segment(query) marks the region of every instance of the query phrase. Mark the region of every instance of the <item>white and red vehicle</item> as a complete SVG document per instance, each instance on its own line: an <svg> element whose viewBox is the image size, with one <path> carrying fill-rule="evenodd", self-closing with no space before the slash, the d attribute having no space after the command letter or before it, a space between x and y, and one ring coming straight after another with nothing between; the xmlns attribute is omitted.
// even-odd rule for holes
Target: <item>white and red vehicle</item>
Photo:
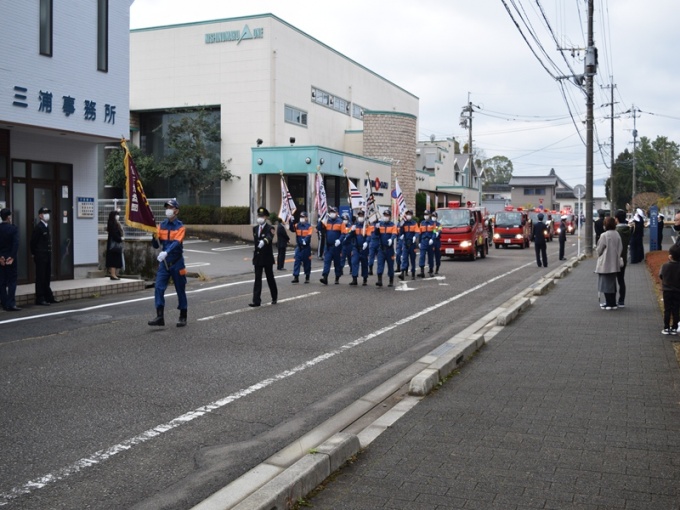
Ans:
<svg viewBox="0 0 680 510"><path fill-rule="evenodd" d="M478 257L485 258L488 253L488 230L485 224L485 212L484 208L468 206L462 206L457 202L449 202L448 207L437 209L438 220L441 224L441 254L450 258L459 257L466 257L473 261Z"/></svg>
<svg viewBox="0 0 680 510"><path fill-rule="evenodd" d="M514 209L512 206L507 206L504 211L496 213L494 217L493 234L493 242L496 249L500 247L506 248L509 246L518 246L523 249L530 247L531 231L531 222L526 211L521 208Z"/></svg>

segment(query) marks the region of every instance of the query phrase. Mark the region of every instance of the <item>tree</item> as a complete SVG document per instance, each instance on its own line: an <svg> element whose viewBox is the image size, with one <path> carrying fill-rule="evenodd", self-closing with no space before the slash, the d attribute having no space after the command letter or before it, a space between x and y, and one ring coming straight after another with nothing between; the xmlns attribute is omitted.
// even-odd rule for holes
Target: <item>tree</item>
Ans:
<svg viewBox="0 0 680 510"><path fill-rule="evenodd" d="M220 157L220 126L210 111L202 107L186 114L171 122L164 137L169 154L162 161L163 172L166 177L176 178L193 193L196 203L200 203L199 199L201 193L222 181L230 181L234 176Z"/></svg>
<svg viewBox="0 0 680 510"><path fill-rule="evenodd" d="M105 162L104 180L106 185L116 187L125 188L126 179L125 174L124 159L125 153L121 147L119 150L112 150L108 152ZM144 154L140 148L128 142L128 147L143 184L147 182L151 181L160 175L161 169L155 162L153 156Z"/></svg>
<svg viewBox="0 0 680 510"><path fill-rule="evenodd" d="M487 159L482 162L482 167L484 171L484 183L489 184L507 184L512 176L513 170L513 165L511 160L504 156L494 156L494 157Z"/></svg>

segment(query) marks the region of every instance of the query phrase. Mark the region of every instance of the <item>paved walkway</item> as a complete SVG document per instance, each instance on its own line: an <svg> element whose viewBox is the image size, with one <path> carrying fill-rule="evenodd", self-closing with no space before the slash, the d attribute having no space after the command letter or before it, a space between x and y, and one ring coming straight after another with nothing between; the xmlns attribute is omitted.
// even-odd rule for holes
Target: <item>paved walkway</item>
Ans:
<svg viewBox="0 0 680 510"><path fill-rule="evenodd" d="M338 474L325 490L309 500L314 509L382 509L437 510L462 508L485 509L680 509L680 370L674 354L673 341L680 341L680 337L661 336L662 318L651 279L644 263L627 267L628 294L626 308L608 312L598 307L594 258L584 261L510 325L504 328L454 377L412 409Z"/></svg>

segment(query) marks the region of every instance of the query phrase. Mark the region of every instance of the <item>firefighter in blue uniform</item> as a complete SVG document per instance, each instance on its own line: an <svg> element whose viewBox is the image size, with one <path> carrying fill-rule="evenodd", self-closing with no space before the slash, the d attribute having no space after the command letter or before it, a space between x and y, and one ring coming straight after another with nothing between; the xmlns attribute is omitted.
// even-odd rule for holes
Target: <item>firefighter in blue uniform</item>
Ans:
<svg viewBox="0 0 680 510"><path fill-rule="evenodd" d="M380 220L376 219L369 227L371 231L369 238L369 246L368 259L369 275L374 275L373 268L376 256L378 251L379 245L379 238L373 235L374 229L378 225Z"/></svg>
<svg viewBox="0 0 680 510"><path fill-rule="evenodd" d="M395 241L396 245L395 250L395 259L396 273L401 273L401 266L402 256L404 244L404 237L401 233L401 226L403 225L403 221L398 220L396 223L397 229L397 238Z"/></svg>
<svg viewBox="0 0 680 510"><path fill-rule="evenodd" d="M351 266L351 254L352 248L350 243L346 242L353 224L351 219L350 213L344 212L342 214L343 228L342 233L344 237L341 249L341 265L344 275L344 269L346 265Z"/></svg>
<svg viewBox="0 0 680 510"><path fill-rule="evenodd" d="M431 218L435 225L434 234L433 252L435 264L435 274L439 274L439 270L441 263L441 222L438 221L438 215L436 211L432 211Z"/></svg>
<svg viewBox="0 0 680 510"><path fill-rule="evenodd" d="M317 229L325 233L325 240L326 244L324 252L324 262L321 281L324 285L328 285L328 276L330 272L331 261L333 262L335 274L335 282L337 285L342 274L341 257L341 246L344 239L343 230L343 222L338 216L337 209L333 207L329 207L328 218L325 222L319 220Z"/></svg>
<svg viewBox="0 0 680 510"><path fill-rule="evenodd" d="M391 219L391 212L387 208L383 213L383 219L374 228L373 236L378 238L377 267L376 271L378 280L376 283L377 286L382 287L382 280L385 263L387 264L389 281L388 287L393 287L394 273L394 265L395 243L397 236L397 227Z"/></svg>
<svg viewBox="0 0 680 510"><path fill-rule="evenodd" d="M418 243L419 231L419 227L417 223L413 218L413 213L410 209L405 212L405 220L399 230L400 234L399 236L403 243L403 249L400 267L401 271L398 279L403 281L409 271L410 266L412 279L415 280L416 268L416 250Z"/></svg>
<svg viewBox="0 0 680 510"><path fill-rule="evenodd" d="M352 281L350 285L358 285L358 277L360 268L363 281L362 286L367 286L368 268L368 241L372 231L365 223L365 214L362 210L357 213L357 218L355 223L352 227L349 235L345 242L350 244L352 248L351 255L351 267Z"/></svg>
<svg viewBox="0 0 680 510"><path fill-rule="evenodd" d="M434 240L435 222L431 220L431 215L429 210L425 210L423 214L423 220L420 224L420 253L419 262L420 272L419 277L425 277L424 269L426 256L429 267L429 276L433 276L434 256L434 248L433 250Z"/></svg>
<svg viewBox="0 0 680 510"><path fill-rule="evenodd" d="M311 240L313 229L308 220L308 214L303 210L300 214L298 222L294 224L294 220L292 217L289 223L289 229L296 234L296 247L294 257L293 278L292 283L299 283L300 268L302 266L305 276L304 284L309 283L311 268Z"/></svg>
<svg viewBox="0 0 680 510"><path fill-rule="evenodd" d="M182 222L178 219L179 205L176 200L172 199L164 203L166 218L158 225L157 230L152 242L153 247L163 249L157 257L159 265L156 277L155 288L155 303L157 316L147 323L151 326L165 326L164 313L165 301L164 294L170 278L172 277L178 298L178 307L181 316L175 326L182 327L187 325L187 300L185 288L186 284L186 269L183 256L183 242L185 235L185 228Z"/></svg>

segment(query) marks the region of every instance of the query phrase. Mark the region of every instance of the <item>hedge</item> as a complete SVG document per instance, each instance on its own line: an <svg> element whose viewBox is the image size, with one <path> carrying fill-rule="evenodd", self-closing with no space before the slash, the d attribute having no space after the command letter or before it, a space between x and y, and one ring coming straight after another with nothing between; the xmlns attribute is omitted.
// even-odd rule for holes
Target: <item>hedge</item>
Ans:
<svg viewBox="0 0 680 510"><path fill-rule="evenodd" d="M181 207L180 216L183 223L189 225L213 225L217 224L238 225L250 224L250 211L249 207L243 206L236 206L222 207L211 205L185 205Z"/></svg>

